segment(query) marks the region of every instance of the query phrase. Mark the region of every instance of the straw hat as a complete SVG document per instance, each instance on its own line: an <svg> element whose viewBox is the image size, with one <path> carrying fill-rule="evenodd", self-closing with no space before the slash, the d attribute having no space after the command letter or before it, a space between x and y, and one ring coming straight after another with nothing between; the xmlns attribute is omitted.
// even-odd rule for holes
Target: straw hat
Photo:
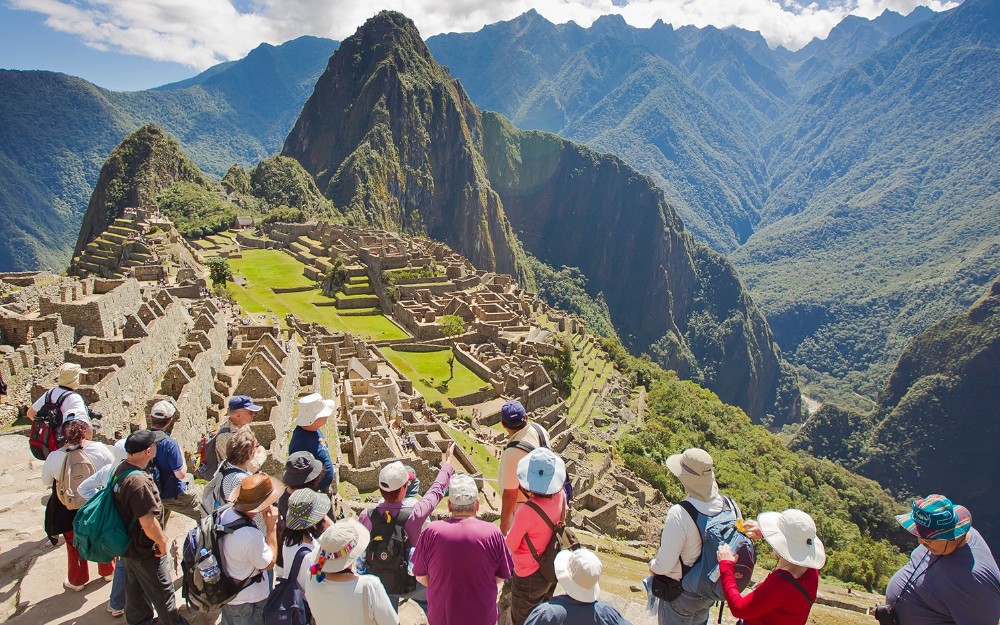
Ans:
<svg viewBox="0 0 1000 625"><path fill-rule="evenodd" d="M79 364L66 362L59 368L57 384L68 388L75 389L79 387L80 383L80 377L88 373Z"/></svg>
<svg viewBox="0 0 1000 625"><path fill-rule="evenodd" d="M822 569L826 560L825 549L822 542L816 534L816 526L810 515L798 509L790 509L783 512L764 512L757 517L762 535L780 557L793 564L814 569Z"/></svg>
<svg viewBox="0 0 1000 625"><path fill-rule="evenodd" d="M686 450L681 454L671 455L666 462L666 466L680 481L684 487L687 494L703 501L711 501L718 493L718 487L715 479L713 459L707 451L699 448L691 448Z"/></svg>
<svg viewBox="0 0 1000 625"><path fill-rule="evenodd" d="M571 598L584 603L592 603L598 600L600 592L599 579L602 572L602 564L596 554L585 548L574 550L563 550L557 554L554 563L555 574L559 584Z"/></svg>
<svg viewBox="0 0 1000 625"><path fill-rule="evenodd" d="M260 512L277 501L285 490L285 485L278 480L263 473L255 473L244 478L231 494L229 500L232 504L233 509L246 514L254 514Z"/></svg>
<svg viewBox="0 0 1000 625"><path fill-rule="evenodd" d="M364 554L370 541L370 534L368 530L354 519L342 519L327 529L319 538L319 547L309 554L310 573L321 583L327 573L337 573L348 569L357 557Z"/></svg>
<svg viewBox="0 0 1000 625"><path fill-rule="evenodd" d="M336 408L336 402L333 400L325 400L320 393L313 393L303 397L298 400L299 409L296 421L296 425L306 427L311 425L317 420L331 416L334 412Z"/></svg>

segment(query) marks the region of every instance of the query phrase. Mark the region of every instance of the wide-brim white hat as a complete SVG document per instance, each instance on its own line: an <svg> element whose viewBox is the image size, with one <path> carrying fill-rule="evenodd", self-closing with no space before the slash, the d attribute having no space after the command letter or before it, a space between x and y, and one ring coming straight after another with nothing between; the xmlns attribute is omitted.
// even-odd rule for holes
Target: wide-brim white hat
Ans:
<svg viewBox="0 0 1000 625"><path fill-rule="evenodd" d="M554 563L555 574L559 584L571 598L584 603L592 603L598 600L600 593L599 579L602 571L602 564L597 556L590 550L581 548L577 550L563 550L557 554Z"/></svg>
<svg viewBox="0 0 1000 625"><path fill-rule="evenodd" d="M825 547L816 534L816 526L810 515L798 509L790 509L783 512L765 512L760 514L757 519L763 537L780 557L793 564L814 569L822 569L826 560Z"/></svg>
<svg viewBox="0 0 1000 625"><path fill-rule="evenodd" d="M315 565L319 566L319 572L328 573L336 573L346 570L360 556L365 553L370 541L370 532L355 519L342 519L325 530L318 540L319 546L308 555L308 564L310 568Z"/></svg>
<svg viewBox="0 0 1000 625"><path fill-rule="evenodd" d="M296 426L309 426L319 419L331 416L335 411L337 403L333 400L325 400L320 393L314 393L298 399L299 409L296 421Z"/></svg>

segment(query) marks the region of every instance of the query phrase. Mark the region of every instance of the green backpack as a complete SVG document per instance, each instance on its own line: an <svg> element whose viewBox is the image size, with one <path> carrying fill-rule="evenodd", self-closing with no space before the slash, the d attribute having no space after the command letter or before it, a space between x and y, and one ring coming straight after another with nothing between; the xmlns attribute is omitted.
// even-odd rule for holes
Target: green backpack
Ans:
<svg viewBox="0 0 1000 625"><path fill-rule="evenodd" d="M113 487L124 477L140 470L132 469L123 473L98 492L78 510L73 525L73 543L83 559L94 562L110 562L124 554L130 543L130 531L135 519L126 527L115 505L113 495Z"/></svg>

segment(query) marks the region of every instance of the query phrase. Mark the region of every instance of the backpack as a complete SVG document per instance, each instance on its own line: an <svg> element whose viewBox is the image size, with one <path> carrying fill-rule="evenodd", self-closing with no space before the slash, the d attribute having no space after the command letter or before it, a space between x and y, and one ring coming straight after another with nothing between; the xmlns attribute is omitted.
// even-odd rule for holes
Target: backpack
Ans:
<svg viewBox="0 0 1000 625"><path fill-rule="evenodd" d="M201 520L197 526L191 529L184 540L181 566L182 570L182 595L189 607L205 613L219 609L238 595L242 590L263 579L263 574L259 572L243 580L233 579L227 572L220 541L224 537L242 528L256 526L250 518L240 515L238 519L227 524L220 523L221 514L230 507L226 505ZM198 566L199 556L203 547L214 557L220 570L220 579L212 584L205 581Z"/></svg>
<svg viewBox="0 0 1000 625"><path fill-rule="evenodd" d="M114 500L113 488L123 478L140 470L130 469L110 481L107 487L100 490L78 510L73 523L73 544L79 552L82 559L97 562L110 562L125 553L130 543L131 527L136 523L134 518L126 528Z"/></svg>
<svg viewBox="0 0 1000 625"><path fill-rule="evenodd" d="M535 449L535 446L523 440L507 442L504 450L515 448L529 453ZM544 448L549 448L549 444L547 440L547 432L537 423L532 422L528 424L537 432L540 442L540 446ZM569 475L567 475L563 488L566 497L567 505L572 500L573 488Z"/></svg>
<svg viewBox="0 0 1000 625"><path fill-rule="evenodd" d="M50 452L59 448L65 443L61 428L63 423L62 406L67 397L77 393L65 390L54 403L52 399L53 388L46 392L44 405L35 415L33 419L29 437L29 448L33 456L40 461L47 458Z"/></svg>
<svg viewBox="0 0 1000 625"><path fill-rule="evenodd" d="M200 441L197 454L199 459L198 464L194 472L195 476L199 478L209 480L217 473L220 465L217 452L217 439L218 435L224 432L231 433L232 431L228 426L224 426L214 433L203 435Z"/></svg>
<svg viewBox="0 0 1000 625"><path fill-rule="evenodd" d="M387 594L394 595L404 595L416 589L416 579L408 573L408 565L410 547L405 525L412 512L411 508L402 508L394 518L387 512L380 514L376 506L368 512L372 527L370 542L365 554L366 572L377 577L381 580Z"/></svg>
<svg viewBox="0 0 1000 625"><path fill-rule="evenodd" d="M565 522L561 520L557 526L551 520L534 501L529 501L524 504L531 507L552 531L552 535L543 552L539 553L526 534L525 541L532 556L539 565L539 570L543 579L550 584L555 584L557 580L554 565L557 553L564 550L578 550L581 545L574 532L571 528L566 527Z"/></svg>
<svg viewBox="0 0 1000 625"><path fill-rule="evenodd" d="M96 469L90 457L80 445L67 448L60 477L56 482L56 494L60 502L69 510L79 510L88 500L78 493L79 484L96 473Z"/></svg>
<svg viewBox="0 0 1000 625"><path fill-rule="evenodd" d="M223 481L227 476L239 472L246 473L244 470L229 464L224 461L220 468L206 485L203 491L200 507L203 516L209 516L227 502L223 501L222 491Z"/></svg>
<svg viewBox="0 0 1000 625"><path fill-rule="evenodd" d="M682 581L683 589L701 597L725 601L725 596L719 578L717 551L722 544L728 544L737 558L734 570L737 585L742 592L749 584L756 561L755 550L752 541L737 529L738 510L734 502L728 497L724 497L725 508L714 516L709 516L699 513L692 503L686 500L679 503L689 514L701 533L702 541L702 551L700 556L683 575Z"/></svg>
<svg viewBox="0 0 1000 625"><path fill-rule="evenodd" d="M298 582L298 576L304 558L310 551L309 546L303 546L297 551L292 564L285 578L280 580L268 596L263 609L264 618L263 625L308 625L312 619L303 591Z"/></svg>

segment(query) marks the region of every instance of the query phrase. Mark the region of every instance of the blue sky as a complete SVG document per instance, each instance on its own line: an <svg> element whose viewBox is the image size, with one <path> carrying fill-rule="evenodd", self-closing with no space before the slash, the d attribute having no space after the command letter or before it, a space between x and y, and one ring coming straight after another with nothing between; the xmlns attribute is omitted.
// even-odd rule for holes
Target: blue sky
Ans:
<svg viewBox="0 0 1000 625"><path fill-rule="evenodd" d="M79 76L107 89L139 90L187 78L217 63L241 58L262 42L278 44L306 34L343 40L380 8L399 10L413 19L424 36L453 31L474 31L489 23L511 19L533 8L556 24L572 20L585 27L602 14L619 13L632 25L646 28L658 19L676 25L736 26L761 32L772 46L801 47L814 37L823 37L849 13L873 18L887 8L906 14L919 4L939 11L957 5L956 0L689 0L447 0L385 0L379 5L353 0L0 0L0 68L53 70Z"/></svg>

